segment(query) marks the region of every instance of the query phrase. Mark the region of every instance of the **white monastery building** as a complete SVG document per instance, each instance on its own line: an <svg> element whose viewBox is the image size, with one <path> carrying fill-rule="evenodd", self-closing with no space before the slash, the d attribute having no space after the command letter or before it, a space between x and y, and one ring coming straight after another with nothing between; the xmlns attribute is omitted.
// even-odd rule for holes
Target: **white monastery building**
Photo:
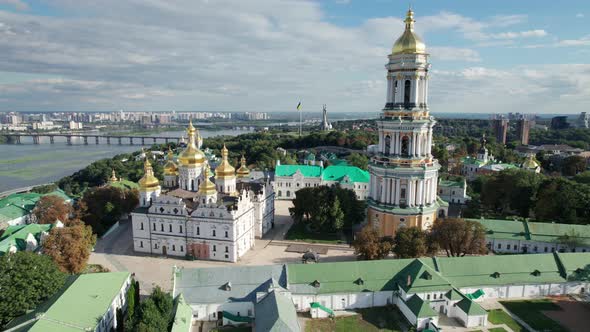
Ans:
<svg viewBox="0 0 590 332"><path fill-rule="evenodd" d="M222 158L213 175L204 154L196 144L198 133L190 122L188 129L188 143L186 148L179 156L177 165L170 151L164 170L164 178L165 189L161 188L159 181L154 175L150 162L146 159L144 168L145 174L139 182L140 188L140 206L132 214L134 250L138 252L182 257L187 256L197 259L216 260L235 262L254 246L254 239L263 235L272 227L274 219L274 192L268 180L250 180L244 156L242 157L241 166L237 171L228 162L228 151L224 145L221 152Z"/></svg>

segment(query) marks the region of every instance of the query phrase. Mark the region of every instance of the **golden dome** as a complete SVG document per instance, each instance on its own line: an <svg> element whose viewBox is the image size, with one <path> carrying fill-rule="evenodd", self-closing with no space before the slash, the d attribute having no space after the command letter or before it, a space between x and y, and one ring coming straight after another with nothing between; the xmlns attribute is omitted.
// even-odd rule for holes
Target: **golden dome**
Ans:
<svg viewBox="0 0 590 332"><path fill-rule="evenodd" d="M147 191L155 190L159 188L159 181L154 175L152 166L148 159L146 157L144 165L144 175L139 181L140 190Z"/></svg>
<svg viewBox="0 0 590 332"><path fill-rule="evenodd" d="M249 176L250 172L246 165L246 160L244 156L242 155L240 162L241 166L240 167L237 171L237 176L240 178L245 178Z"/></svg>
<svg viewBox="0 0 590 332"><path fill-rule="evenodd" d="M531 153L522 165L522 168L534 170L540 167L539 163L535 160L533 155Z"/></svg>
<svg viewBox="0 0 590 332"><path fill-rule="evenodd" d="M198 148L195 141L199 135L197 130L192 126L192 119L189 123L189 126L187 130L188 136L189 141L185 150L181 154L178 159L180 163L184 166L192 167L196 168L201 166L205 160L205 154L200 150Z"/></svg>
<svg viewBox="0 0 590 332"><path fill-rule="evenodd" d="M112 174L109 180L110 183L117 182L118 180L116 176L116 174L113 168L112 170Z"/></svg>
<svg viewBox="0 0 590 332"><path fill-rule="evenodd" d="M176 163L174 163L173 158L173 154L171 149L169 149L166 163L164 166L164 174L167 175L178 175L178 169Z"/></svg>
<svg viewBox="0 0 590 332"><path fill-rule="evenodd" d="M204 170L203 175L204 179L203 180L199 186L198 191L199 194L204 195L212 195L217 193L216 188L214 183L210 180L211 174L210 168L208 163L206 163L204 167Z"/></svg>
<svg viewBox="0 0 590 332"><path fill-rule="evenodd" d="M414 25L415 21L413 17L413 12L410 8L407 13L405 21L405 30L401 36L397 39L393 46L392 50L392 54L422 54L426 52L425 43L421 39L414 31Z"/></svg>
<svg viewBox="0 0 590 332"><path fill-rule="evenodd" d="M230 178L235 177L235 169L228 161L228 151L225 145L225 143L221 151L222 159L221 163L216 167L215 172L216 178Z"/></svg>

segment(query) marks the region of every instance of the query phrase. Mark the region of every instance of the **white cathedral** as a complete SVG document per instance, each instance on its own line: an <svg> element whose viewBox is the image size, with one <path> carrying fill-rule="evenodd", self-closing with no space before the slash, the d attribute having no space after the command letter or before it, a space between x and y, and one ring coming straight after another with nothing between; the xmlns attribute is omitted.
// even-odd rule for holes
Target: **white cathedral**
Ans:
<svg viewBox="0 0 590 332"><path fill-rule="evenodd" d="M189 122L187 147L178 157L178 162L174 161L173 154L169 152L167 162L164 167L164 188L160 187L160 182L154 175L152 167L147 157L144 166L145 175L139 180L140 206L131 213L134 248L136 252L171 256L192 257L199 259L235 262L254 246L255 238L264 235L272 227L274 220L274 192L268 179L251 180L244 156L241 160L241 166L237 171L228 162L228 151L225 145L221 151L222 159L216 169L213 177L209 164L200 148L200 134Z"/></svg>

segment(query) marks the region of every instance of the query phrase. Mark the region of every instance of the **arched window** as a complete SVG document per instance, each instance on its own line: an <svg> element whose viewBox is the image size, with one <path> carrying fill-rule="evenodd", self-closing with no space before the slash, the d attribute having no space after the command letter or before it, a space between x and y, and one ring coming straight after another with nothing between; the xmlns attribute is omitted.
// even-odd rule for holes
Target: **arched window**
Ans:
<svg viewBox="0 0 590 332"><path fill-rule="evenodd" d="M391 142L391 137L388 135L386 135L385 138L385 145L383 153L387 155L390 154Z"/></svg>
<svg viewBox="0 0 590 332"><path fill-rule="evenodd" d="M286 197L290 197L290 191L287 191L286 193Z"/></svg>
<svg viewBox="0 0 590 332"><path fill-rule="evenodd" d="M281 197L282 196L282 192L280 189L278 192L278 196Z"/></svg>
<svg viewBox="0 0 590 332"><path fill-rule="evenodd" d="M401 146L401 154L404 156L408 156L409 154L409 138L408 136L404 136L402 139Z"/></svg>
<svg viewBox="0 0 590 332"><path fill-rule="evenodd" d="M405 82L404 91L404 105L407 106L408 106L410 102L411 90L411 82L410 80L406 80Z"/></svg>

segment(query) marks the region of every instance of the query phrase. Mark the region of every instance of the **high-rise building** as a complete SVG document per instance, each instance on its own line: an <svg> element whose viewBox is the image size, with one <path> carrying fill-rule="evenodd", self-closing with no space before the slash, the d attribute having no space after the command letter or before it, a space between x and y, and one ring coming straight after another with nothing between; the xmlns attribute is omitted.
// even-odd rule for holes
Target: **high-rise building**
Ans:
<svg viewBox="0 0 590 332"><path fill-rule="evenodd" d="M496 139L497 143L506 144L507 133L508 129L508 124L509 120L504 118L504 116L500 115L495 115L492 119L492 124L494 135Z"/></svg>
<svg viewBox="0 0 590 332"><path fill-rule="evenodd" d="M519 141L522 145L528 145L529 139L529 134L532 122L527 117L523 116L516 121L516 134Z"/></svg>
<svg viewBox="0 0 590 332"><path fill-rule="evenodd" d="M386 65L387 71L387 89L386 104L378 121L379 141L376 155L371 158L369 170L371 176L368 203L368 221L384 236L393 236L399 228L415 226L424 229L429 228L437 217L446 217L448 205L437 197L437 186L439 163L431 154L433 127L436 122L429 112L427 104L429 72L430 66L424 43L414 31L414 19L412 10L408 10L405 22L405 30L395 43Z"/></svg>
<svg viewBox="0 0 590 332"><path fill-rule="evenodd" d="M589 114L586 112L581 112L576 124L578 128L579 127L582 128L586 128L586 129L590 128L590 114Z"/></svg>
<svg viewBox="0 0 590 332"><path fill-rule="evenodd" d="M569 126L568 122L567 121L567 116L555 116L557 117L553 117L551 123L551 129L557 130L562 129L568 128Z"/></svg>

